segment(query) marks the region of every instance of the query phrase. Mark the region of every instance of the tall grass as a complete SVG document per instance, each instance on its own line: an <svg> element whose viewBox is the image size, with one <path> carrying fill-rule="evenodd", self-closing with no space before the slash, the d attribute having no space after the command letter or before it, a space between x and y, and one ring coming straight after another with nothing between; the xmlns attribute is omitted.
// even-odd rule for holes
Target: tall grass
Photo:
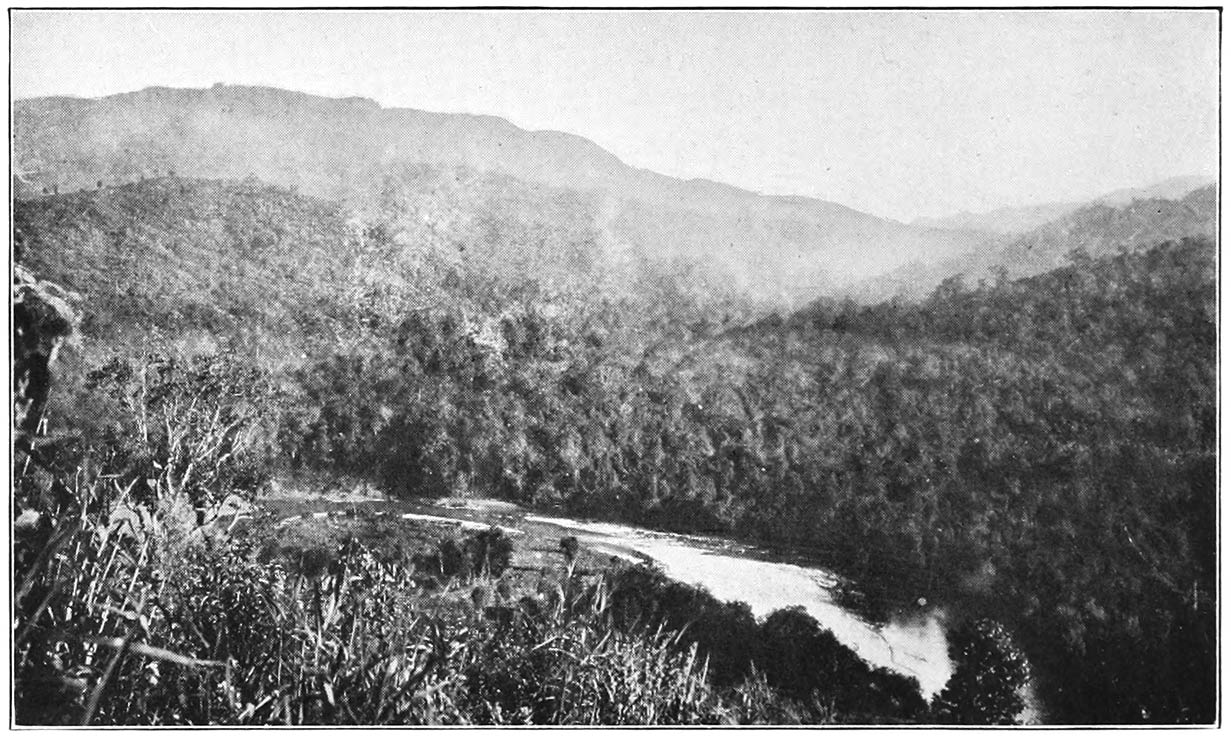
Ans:
<svg viewBox="0 0 1231 738"><path fill-rule="evenodd" d="M493 585L509 559L508 541L490 530L457 547L473 563L442 575L444 586L428 593L416 585L421 561L387 556L349 540L312 568L263 557L261 538L237 536L201 514L227 493L242 492L260 473L261 387L228 360L203 358L186 365L160 358L137 368L115 361L90 374L91 387L114 415L112 425L51 465L18 463L19 488L49 493L21 495L15 543L14 653L16 721L28 725L591 724L711 723L740 720L747 711L711 686L706 660L674 630L616 627L605 586L585 587L570 567L546 596L520 599ZM467 598L459 577L495 596Z"/></svg>
<svg viewBox="0 0 1231 738"><path fill-rule="evenodd" d="M258 562L250 542L201 538L172 555L154 530L125 530L101 516L87 514L54 529L43 552L24 574L17 596L17 720L23 724L179 725L308 724L646 724L719 722L726 714L694 649L680 649L677 633L627 633L611 627L600 592L584 591L570 598L563 588L543 606L530 602L466 608L464 599L427 598L406 585L416 573L355 544L344 546L322 573L293 575L279 562Z"/></svg>

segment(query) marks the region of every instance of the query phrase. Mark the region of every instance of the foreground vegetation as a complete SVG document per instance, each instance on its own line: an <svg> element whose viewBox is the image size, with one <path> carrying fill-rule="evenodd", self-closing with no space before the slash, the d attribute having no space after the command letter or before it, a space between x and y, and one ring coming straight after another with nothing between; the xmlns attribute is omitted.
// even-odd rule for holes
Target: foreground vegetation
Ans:
<svg viewBox="0 0 1231 738"><path fill-rule="evenodd" d="M402 253L391 267L381 255L399 245L390 230L370 229L362 239L321 226L295 236L322 254L304 280L291 279L290 254L249 235L290 208L323 209L294 198L272 202L250 186L221 201L240 215L217 224L192 208L166 223L208 221L207 236L183 230L174 247L233 245L261 272L233 278L271 290L162 291L134 277L136 301L103 291L83 349L67 357L45 421L52 434L16 477L18 506L40 514L20 540L18 580L20 678L32 685L67 679L78 718L127 723L149 714L165 721L347 722L363 715L415 722L806 720L1000 721L1014 714L1014 697L1027 657L1050 718L1061 723L1212 722L1215 714L1215 257L1208 241L1187 240L1095 259L1076 253L1068 266L1025 280L964 285L950 280L922 303L822 304L740 329L671 280L641 283L636 292L584 294L536 280L534 267L510 276L470 255L449 261L435 251ZM489 618L391 582L360 591L342 583L379 576L360 548L329 559L340 577L298 575L251 543L201 533L230 497L253 498L272 475L295 472L368 477L392 495L435 497L479 494L678 530L704 530L806 549L861 585L852 598L872 617L886 617L922 598L952 611L960 674L934 705L921 705L888 676L865 673L796 613L759 624L720 608L698 616L691 598L655 583L647 617L623 617L611 582L596 590L561 577L553 606ZM670 663L639 681L578 671L574 683L623 684L669 702L639 703L623 692L598 705L518 690L553 683L530 637L575 639L578 664ZM71 274L74 254L50 246L93 243L39 220L76 222L89 199L56 204L69 212L22 215L32 258L56 280ZM198 685L203 704L165 708L112 706L163 677L133 676L152 663ZM252 601L260 633L245 635L199 621L207 610L178 588L196 577L222 602ZM824 681L791 659L811 650L833 665ZM31 688L21 693L30 720L52 719ZM706 637L707 628L760 646L745 652ZM121 250L148 274L160 252ZM620 654L586 661L581 653L598 642ZM413 556L388 575L403 583L417 571ZM395 623L400 635L379 648L375 634ZM381 599L399 603L356 624ZM394 285L431 284L410 299ZM521 676L477 677L489 665ZM153 335L138 342L125 330L139 327ZM792 645L773 652L774 632Z"/></svg>
<svg viewBox="0 0 1231 738"><path fill-rule="evenodd" d="M450 530L352 511L333 524L305 514L284 518L285 507L251 508L242 501L263 485L260 436L266 389L223 357L200 357L184 366L156 360L138 373L145 379L131 395L116 390L134 378L111 365L88 375L89 386L136 429L134 433L55 439L40 448L19 447L15 556L15 717L19 724L171 725L238 724L748 724L1008 721L1018 713L1024 665L1007 644L992 644L991 661L965 658L960 651L983 636L954 641L959 677L933 705L925 703L914 680L869 667L801 610L781 611L758 623L744 604L726 603L641 566L604 567L570 537L559 541L552 563L526 567L518 546L543 551L543 540L516 543L497 527L460 537ZM1005 669L1008 698L989 706L985 688L965 685L995 673Z"/></svg>
<svg viewBox="0 0 1231 738"><path fill-rule="evenodd" d="M21 455L15 570L16 722L24 724L178 725L195 724L346 724L689 723L825 717L794 708L758 678L720 693L707 681L705 660L677 634L647 623L615 629L609 612L607 583L575 573L573 556L555 571L545 569L531 592L517 592L508 571L513 545L497 528L459 540L447 536L419 550L367 544L395 535L386 524L366 520L342 541L290 535L266 516L237 527L240 517L217 517L224 495L252 490L250 428L258 420L239 384L214 362L200 361L187 373L168 368L147 385L129 419L158 418L121 447L116 438L98 437L98 446ZM56 466L67 460L75 466L71 475Z"/></svg>

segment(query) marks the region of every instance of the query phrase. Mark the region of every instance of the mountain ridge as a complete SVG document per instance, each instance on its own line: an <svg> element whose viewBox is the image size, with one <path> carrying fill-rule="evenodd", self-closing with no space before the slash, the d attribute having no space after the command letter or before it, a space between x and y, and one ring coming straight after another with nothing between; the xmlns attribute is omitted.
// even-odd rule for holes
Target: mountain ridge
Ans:
<svg viewBox="0 0 1231 738"><path fill-rule="evenodd" d="M154 86L139 90L98 97L58 96L19 98L13 101L16 117L21 117L29 108L49 104L82 108L109 102L128 103L171 97L205 100L216 98L223 100L250 100L253 95L277 102L294 102L306 108L345 104L359 110L382 114L401 119L415 118L443 122L470 120L484 122L529 138L564 142L618 170L623 174L650 175L661 182L694 184L738 198L766 198L792 205L816 205L834 206L880 220L906 225L887 217L865 213L840 203L802 195L769 195L707 178L681 178L630 165L600 145L580 134L554 129L525 128L501 116L466 112L441 112L409 107L385 106L375 100L359 96L334 97L261 85L216 85L208 88L181 88Z"/></svg>
<svg viewBox="0 0 1231 738"><path fill-rule="evenodd" d="M769 196L710 180L684 180L630 166L589 139L572 133L527 131L502 118L385 107L364 98L330 98L274 88L219 85L211 88L153 88L101 98L36 98L16 101L12 109L18 197L125 183L173 173L202 179L241 180L250 177L362 210L380 199L389 188L391 175L409 164L501 174L533 184L601 193L608 201L595 225L610 226L611 237L662 260L714 261L752 296L775 303L798 304L841 285L882 273L916 259L942 257L975 249L988 240L983 234L919 228L816 198Z"/></svg>
<svg viewBox="0 0 1231 738"><path fill-rule="evenodd" d="M1000 268L1008 278L1030 277L1065 265L1071 250L1082 250L1094 257L1114 255L1118 250L1134 250L1166 241L1192 236L1214 238L1217 233L1217 184L1208 184L1175 199L1158 197L1129 200L1127 204L1117 205L1097 200L1017 236L1004 236L1001 245L927 263L912 264L864 282L848 294L862 301L875 301L894 295L912 298L922 297L943 280L952 277L989 278Z"/></svg>
<svg viewBox="0 0 1231 738"><path fill-rule="evenodd" d="M1091 205L1102 204L1114 207L1121 207L1131 204L1134 200L1153 199L1178 200L1195 190L1218 182L1216 176L1195 174L1172 177L1145 185L1120 188L1089 199L1021 205L1008 205L985 211L963 211L945 216L917 218L911 221L912 225L940 228L972 229L1011 235L1019 235Z"/></svg>
<svg viewBox="0 0 1231 738"><path fill-rule="evenodd" d="M262 85L232 85L219 83L207 88L151 86L137 90L96 97L61 95L17 98L12 101L16 112L32 106L51 104L82 107L108 101L125 102L172 96L206 98L213 96L241 100L246 96L256 95L308 107L342 105L369 112L442 121L470 120L486 122L531 138L563 141L580 148L622 171L667 182L694 185L739 198L758 198L789 206L837 208L888 223L942 230L990 230L994 232L1021 232L986 226L985 221L1021 214L1023 218L1037 221L1031 227L1037 226L1087 205L1099 202L1116 205L1128 204L1132 199L1177 199L1218 179L1212 175L1181 175L1146 185L1120 188L1096 197L1079 200L1003 206L985 211L962 211L950 215L918 217L908 222L877 214L865 212L841 203L807 195L772 195L704 177L676 177L626 163L617 155L581 134L549 128L540 129L523 127L501 116L486 113L433 111L412 107L386 106L376 100L361 96L334 96ZM1032 219L1026 213L1040 214Z"/></svg>

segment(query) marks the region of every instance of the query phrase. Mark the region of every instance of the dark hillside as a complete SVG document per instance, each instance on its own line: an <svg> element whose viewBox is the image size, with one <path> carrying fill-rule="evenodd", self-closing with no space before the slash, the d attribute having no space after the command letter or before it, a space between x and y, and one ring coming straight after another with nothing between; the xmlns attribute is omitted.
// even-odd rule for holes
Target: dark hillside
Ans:
<svg viewBox="0 0 1231 738"><path fill-rule="evenodd" d="M957 608L996 613L1023 638L1054 719L1060 722L1201 722L1213 719L1216 518L1217 356L1215 249L1208 239L1185 239L1115 256L1087 257L1033 278L971 288L950 280L922 303L819 304L789 320L732 333L726 346L703 357L744 356L743 392L758 388L762 417L783 429L765 437L780 449L760 463L799 490L777 513L764 512L766 501L782 497L782 482L749 494L770 533L831 542L843 531L835 555L867 580L938 587L928 599L948 598Z"/></svg>
<svg viewBox="0 0 1231 738"><path fill-rule="evenodd" d="M306 317L305 308L323 310L322 318L338 317L341 306L333 297L352 281L360 240L337 205L254 182L233 184L167 177L124 186L15 202L14 219L25 262L33 269L84 294L91 307L83 331L93 336L155 327L171 331L196 328L223 333L246 329L274 331L294 328Z"/></svg>
<svg viewBox="0 0 1231 738"><path fill-rule="evenodd" d="M654 335L637 336L641 324L709 325L742 318L750 307L734 290L722 286L721 268L680 259L656 266L595 223L600 201L583 194L465 170L410 166L386 176L381 195L365 213L350 214L340 205L251 180L228 182L167 177L116 187L14 201L15 227L26 264L86 296L92 307L82 331L88 336L107 337L158 329L171 335L195 332L218 338L243 335L256 342L318 340L334 344L381 328L406 311L447 307L469 313L478 327L504 313L532 307L581 323L624 315L606 331L618 330L643 343L655 343Z"/></svg>
<svg viewBox="0 0 1231 738"><path fill-rule="evenodd" d="M548 255L528 252L516 238L538 245L552 237L558 252L570 237L578 264L590 258L584 219L568 234L553 230L568 205L549 211L550 225L517 217L523 214L507 204L502 210L490 192L467 200L451 197L443 210L438 199L418 193L368 227L351 217L340 205L251 180L237 183L167 177L134 184L15 202L15 222L27 264L87 295L94 309L85 330L88 334L156 327L169 330L195 328L221 333L321 328L326 324L356 320L366 310L386 311L398 304L410 304L441 288L442 269L503 276L507 282L547 276L541 269ZM549 256L560 264L559 252Z"/></svg>

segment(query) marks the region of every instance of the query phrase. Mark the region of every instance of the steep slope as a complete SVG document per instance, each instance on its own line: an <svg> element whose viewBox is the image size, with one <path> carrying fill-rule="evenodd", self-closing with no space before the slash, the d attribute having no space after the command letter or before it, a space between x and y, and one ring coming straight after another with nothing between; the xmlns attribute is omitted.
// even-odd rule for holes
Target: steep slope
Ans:
<svg viewBox="0 0 1231 738"><path fill-rule="evenodd" d="M1214 236L1218 203L1216 186L1210 185L1191 192L1180 199L1135 199L1122 206L1098 203L1082 209L1067 217L1034 230L1018 239L1007 248L998 262L1007 267L1011 276L1026 276L1062 266L1072 249L1084 249L1092 257L1112 255L1122 248L1134 250L1165 240L1174 240L1187 236Z"/></svg>
<svg viewBox="0 0 1231 738"><path fill-rule="evenodd" d="M87 335L101 336L132 329L196 327L218 332L238 327L286 328L297 324L309 306L325 311L333 301L327 297L351 282L359 242L338 205L255 183L228 185L209 181L163 178L130 185L14 202L14 227L24 264L82 294L90 309L83 327Z"/></svg>
<svg viewBox="0 0 1231 738"><path fill-rule="evenodd" d="M307 196L251 179L240 182L163 177L125 185L14 201L14 225L22 263L82 294L91 307L84 330L93 339L138 334L151 330L248 337L262 343L283 337L291 347L302 339L345 340L359 328L374 329L412 310L445 306L475 315L499 316L520 306L566 314L577 320L600 310L628 313L627 324L659 320L684 324L718 314L737 320L749 309L744 299L721 284L732 281L716 267L680 262L654 264L595 225L604 201L596 195L455 168L438 169L419 164L388 176L382 197L358 213L338 203Z"/></svg>
<svg viewBox="0 0 1231 738"><path fill-rule="evenodd" d="M972 280L989 279L1000 269L1010 278L1031 276L1065 265L1071 252L1079 249L1094 257L1112 255L1123 249L1132 251L1164 241L1196 236L1216 237L1218 197L1216 185L1207 185L1179 199L1135 199L1120 207L1096 202L991 249L980 250L928 263L917 263L863 283L847 293L859 300L872 301L895 295L914 298L926 295L946 278L963 275ZM1112 193L1111 200L1123 199L1123 194Z"/></svg>
<svg viewBox="0 0 1231 738"><path fill-rule="evenodd" d="M389 173L416 164L434 169L459 167L485 175L505 175L530 183L603 194L598 227L610 229L611 237L664 262L680 258L717 262L741 287L760 299L795 302L918 259L932 259L971 250L985 241L979 234L912 227L828 202L800 197L769 197L706 180L685 181L629 167L591 141L566 133L523 130L500 118L385 108L363 98L332 99L267 88L216 86L207 90L155 88L98 99L47 98L16 101L12 109L17 193L24 197L126 183L169 173L198 178L241 179L249 176L363 210L382 197Z"/></svg>

